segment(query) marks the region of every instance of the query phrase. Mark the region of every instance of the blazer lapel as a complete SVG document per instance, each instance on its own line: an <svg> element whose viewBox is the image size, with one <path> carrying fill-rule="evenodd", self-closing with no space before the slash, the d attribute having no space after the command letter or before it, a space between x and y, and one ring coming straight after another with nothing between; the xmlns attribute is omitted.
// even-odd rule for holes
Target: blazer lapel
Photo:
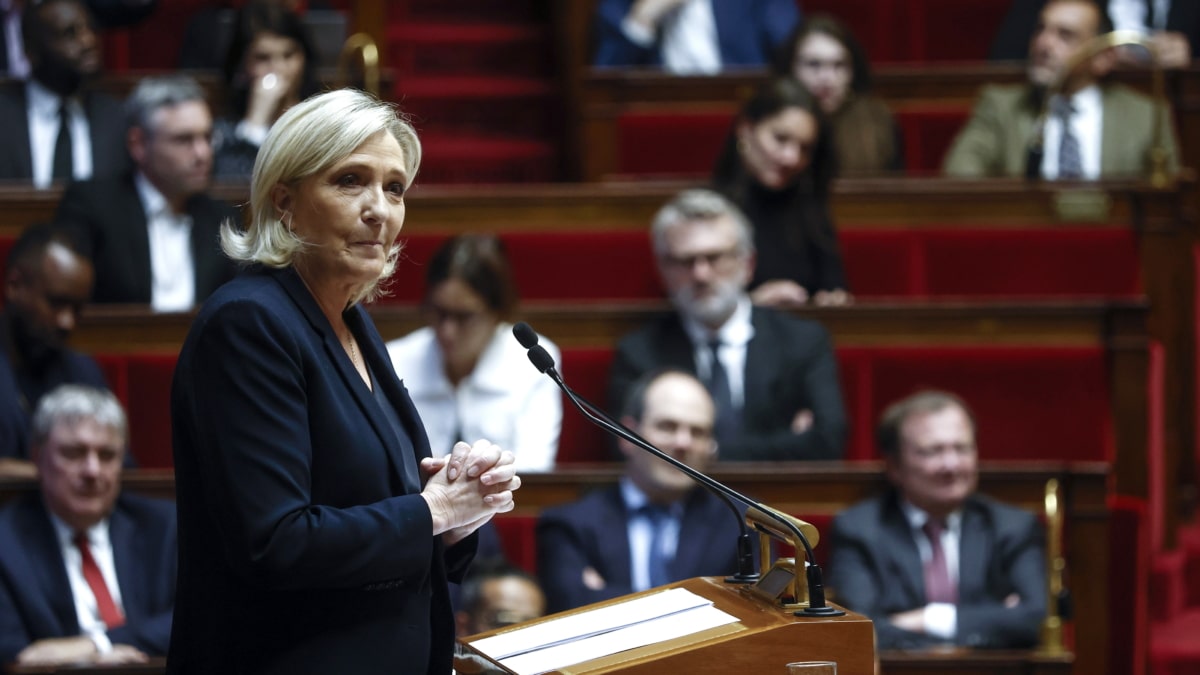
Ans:
<svg viewBox="0 0 1200 675"><path fill-rule="evenodd" d="M606 489L604 501L607 513L597 514L601 536L608 530L607 541L603 540L597 542L599 546L598 554L604 561L604 569L608 571L608 584L632 587L632 560L628 534L629 515L618 484Z"/></svg>
<svg viewBox="0 0 1200 675"><path fill-rule="evenodd" d="M139 608L144 604L141 595L143 585L134 581L145 574L137 563L144 553L132 525L121 511L118 505L109 516L109 534L117 580L125 615L135 619L130 623L136 623Z"/></svg>
<svg viewBox="0 0 1200 675"><path fill-rule="evenodd" d="M20 175L33 177L31 145L27 113L28 105L27 91L25 83L13 83L12 93L18 104L15 108L20 114L6 122L17 127L14 137L15 145L8 150L14 153Z"/></svg>
<svg viewBox="0 0 1200 675"><path fill-rule="evenodd" d="M29 570L34 576L33 582L43 591L39 594L47 600L52 614L64 631L65 636L79 633L78 617L75 610L74 600L58 540L49 515L39 496L35 495L29 498L22 508L30 512L21 521L26 524L22 543L28 549Z"/></svg>
<svg viewBox="0 0 1200 675"><path fill-rule="evenodd" d="M113 210L117 231L124 230L120 241L114 240L107 243L113 247L128 246L127 263L139 296L150 302L152 297L152 281L151 258L148 228L148 217L132 176L128 175L123 184L126 203Z"/></svg>
<svg viewBox="0 0 1200 675"><path fill-rule="evenodd" d="M776 358L778 353L770 332L763 327L762 312L752 308L751 323L755 333L746 347L743 386L743 425L746 410L774 409L773 405L763 405L771 400L770 382L778 373Z"/></svg>
<svg viewBox="0 0 1200 675"><path fill-rule="evenodd" d="M992 541L988 524L980 511L974 507L969 500L963 511L959 549L958 595L961 601L967 602L985 595L987 563L991 556Z"/></svg>
<svg viewBox="0 0 1200 675"><path fill-rule="evenodd" d="M898 580L904 592L903 597L906 605L919 606L924 604L925 594L923 566L908 523L894 499L889 505L884 515L882 528L883 540L880 544L880 550L884 551L893 577Z"/></svg>
<svg viewBox="0 0 1200 675"><path fill-rule="evenodd" d="M715 559L732 558L736 541L715 541L710 538L715 526L709 519L720 516L711 509L706 507L713 502L706 499L707 493L703 493L703 488L696 486L685 499L684 509L674 561L671 566L677 577L686 578L716 573L711 564ZM726 556L719 555L726 550L731 553ZM737 571L730 569L723 572L731 574Z"/></svg>

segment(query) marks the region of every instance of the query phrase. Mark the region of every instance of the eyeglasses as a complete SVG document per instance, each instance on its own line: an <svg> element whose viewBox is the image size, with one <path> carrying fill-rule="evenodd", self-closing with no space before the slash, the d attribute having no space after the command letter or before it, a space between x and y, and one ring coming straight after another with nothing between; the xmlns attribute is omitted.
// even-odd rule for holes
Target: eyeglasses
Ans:
<svg viewBox="0 0 1200 675"><path fill-rule="evenodd" d="M742 252L736 248L706 253L699 253L687 256L675 256L667 254L661 258L667 266L684 270L691 270L695 268L698 262L702 262L707 266L714 269L727 269L737 260L742 257Z"/></svg>
<svg viewBox="0 0 1200 675"><path fill-rule="evenodd" d="M482 311L474 311L454 310L434 305L425 305L423 311L429 324L434 326L449 322L461 327L467 326L474 323L486 313Z"/></svg>

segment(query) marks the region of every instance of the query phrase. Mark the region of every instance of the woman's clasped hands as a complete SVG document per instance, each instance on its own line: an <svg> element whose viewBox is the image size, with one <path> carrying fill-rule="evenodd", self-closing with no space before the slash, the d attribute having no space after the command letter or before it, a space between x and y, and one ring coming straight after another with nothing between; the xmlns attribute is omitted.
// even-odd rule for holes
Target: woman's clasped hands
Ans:
<svg viewBox="0 0 1200 675"><path fill-rule="evenodd" d="M452 545L474 532L496 514L511 511L514 507L514 492L521 486L521 480L516 471L513 454L485 440L479 440L472 445L459 441L448 456L437 458L424 458L421 463L422 469L429 477L422 494L430 507L434 535L443 535L445 545Z"/></svg>

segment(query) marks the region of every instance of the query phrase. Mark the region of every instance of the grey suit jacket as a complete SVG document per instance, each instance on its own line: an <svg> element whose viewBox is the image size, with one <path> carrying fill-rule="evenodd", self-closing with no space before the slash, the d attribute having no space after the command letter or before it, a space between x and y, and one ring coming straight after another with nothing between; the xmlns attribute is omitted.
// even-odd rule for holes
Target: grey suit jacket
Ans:
<svg viewBox="0 0 1200 675"><path fill-rule="evenodd" d="M94 177L114 176L126 171L131 164L125 145L125 120L120 102L101 92L86 92L83 96L83 104L89 122ZM24 82L10 81L0 85L0 147L5 148L0 154L0 179L32 180L33 174L31 145L27 109L26 87Z"/></svg>
<svg viewBox="0 0 1200 675"><path fill-rule="evenodd" d="M1039 106L1033 89L1027 85L988 85L983 88L969 120L954 141L944 160L943 171L947 176L972 178L1004 176L1019 177L1024 175L1029 158L1029 148L1035 134ZM1101 137L1101 177L1145 175L1150 166L1149 153L1154 145L1155 106L1149 98L1123 85L1102 84L1103 118ZM1164 118L1165 146L1170 171L1177 169L1178 148L1169 111Z"/></svg>
<svg viewBox="0 0 1200 675"><path fill-rule="evenodd" d="M1046 584L1043 530L1034 515L977 494L964 505L959 560L959 582L955 644L974 647L1019 648L1034 646L1046 605ZM916 649L943 643L937 638L900 629L888 621L889 615L925 606L923 570L917 546L894 492L861 503L836 516L831 531L831 556L827 576L837 602L874 620L879 649ZM1007 608L1004 601L1011 593L1020 596L1020 604Z"/></svg>

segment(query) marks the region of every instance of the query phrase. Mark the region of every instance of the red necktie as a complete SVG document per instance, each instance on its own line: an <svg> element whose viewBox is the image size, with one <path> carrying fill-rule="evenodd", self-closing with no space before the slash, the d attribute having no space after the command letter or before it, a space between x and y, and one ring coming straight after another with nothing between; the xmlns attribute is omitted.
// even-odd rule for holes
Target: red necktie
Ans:
<svg viewBox="0 0 1200 675"><path fill-rule="evenodd" d="M957 600L957 588L950 576L947 562L941 539L944 525L940 522L930 518L922 528L929 540L932 554L930 559L924 566L924 577L927 603L946 603L955 604Z"/></svg>
<svg viewBox="0 0 1200 675"><path fill-rule="evenodd" d="M109 630L114 629L124 624L124 617L121 611L116 605L112 597L101 572L91 552L86 533L78 533L75 537L74 542L81 554L83 576L87 582L96 600L100 616Z"/></svg>

